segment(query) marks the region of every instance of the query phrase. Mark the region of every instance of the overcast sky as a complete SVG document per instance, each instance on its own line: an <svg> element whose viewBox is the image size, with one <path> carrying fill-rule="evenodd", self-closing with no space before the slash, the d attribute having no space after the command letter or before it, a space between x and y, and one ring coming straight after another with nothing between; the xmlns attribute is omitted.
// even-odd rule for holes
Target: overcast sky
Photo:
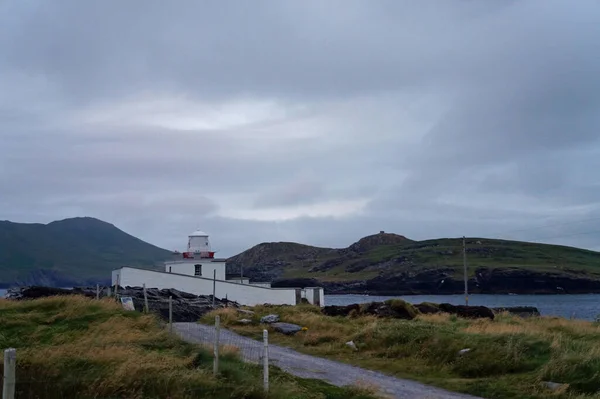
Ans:
<svg viewBox="0 0 600 399"><path fill-rule="evenodd" d="M551 242L600 249L600 1L382 1L321 0L309 1L94 1L0 0L0 218L18 222L46 222L76 216L93 216L112 223L131 234L168 249L183 249L187 234L198 228L210 232L214 247L225 257L264 241L295 241L322 246L346 247L359 238L383 230L416 239L466 236L486 236Z"/></svg>

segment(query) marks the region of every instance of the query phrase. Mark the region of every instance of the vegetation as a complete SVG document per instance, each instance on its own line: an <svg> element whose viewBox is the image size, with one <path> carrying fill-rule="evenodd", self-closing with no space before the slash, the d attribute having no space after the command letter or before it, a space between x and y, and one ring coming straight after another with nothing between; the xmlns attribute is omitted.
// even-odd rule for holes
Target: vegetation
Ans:
<svg viewBox="0 0 600 399"><path fill-rule="evenodd" d="M445 289L444 293L452 293L462 286L462 239L441 239L414 241L396 234L380 233L363 238L346 248L340 249L322 248L286 242L260 244L229 259L228 272L239 272L243 266L244 275L258 281L305 278L319 280L310 284L322 284L330 292L347 292L334 286L338 283L357 281L370 281L369 287L358 287L356 292L385 292L396 289L401 293L430 293ZM92 218L73 218L46 224L24 224L0 221L0 288L12 285L74 286L107 282L113 269L126 265L149 268L162 267L162 262L170 257L170 252L147 243L120 230L111 224ZM553 273L567 278L593 280L593 284L581 285L586 293L600 291L600 253L586 250L562 246L468 237L467 245L470 278L481 268L520 272ZM501 285L495 284L485 292L511 292L515 281L523 281L522 275L510 274ZM537 293L555 290L557 285L571 291L560 282L552 282L546 287L530 288ZM544 276L530 276L532 282L544 280ZM519 292L528 291L526 283ZM439 274L432 276L430 272L438 270ZM430 274L421 278L420 273ZM442 279L446 283L440 287Z"/></svg>
<svg viewBox="0 0 600 399"><path fill-rule="evenodd" d="M75 218L46 224L25 224L0 221L0 281L6 286L12 283L63 286L69 286L108 281L112 270L124 265L152 267L168 258L170 252L142 241L120 230L111 224L92 218Z"/></svg>
<svg viewBox="0 0 600 399"><path fill-rule="evenodd" d="M340 288L330 284L354 281L368 281L367 287L358 288L358 292L368 291L372 293L395 291L399 293L432 293L442 289L446 293L460 292L463 275L463 247L462 238L448 238L418 241L413 241L395 234L382 233L366 237L344 249L319 248L290 243L265 243L254 247L230 259L228 265L231 269L243 266L245 275L262 281L270 279L291 280L290 285L294 286L293 279L314 279L336 293ZM592 280L593 284L570 286L573 291L597 292L600 288L600 252L563 246L481 238L467 238L468 273L471 279L483 271L503 271L505 275L496 273L486 292L511 292L515 282L527 278L538 283L528 288L529 284L519 285L519 292L552 293L564 282L550 282L547 287L539 286L539 280L548 280L549 275L567 280L572 279ZM439 285L445 279L445 285Z"/></svg>
<svg viewBox="0 0 600 399"><path fill-rule="evenodd" d="M261 369L257 366L243 363L237 358L235 349L224 350L220 362L221 375L217 378L212 375L212 356L207 349L182 342L170 335L155 317L135 312L124 312L119 305L109 299L100 301L75 296L71 297L55 297L19 302L0 300L0 348L17 347L17 398L58 398L62 399L105 398L263 398ZM318 381L298 379L272 368L270 398L329 398L349 399L368 398L367 394L358 389L341 389Z"/></svg>
<svg viewBox="0 0 600 399"><path fill-rule="evenodd" d="M467 320L446 314L419 315L413 320L388 319L362 315L358 311L347 317L331 317L323 315L318 307L304 306L260 306L254 308L253 325L242 325L236 322L240 318L234 309L225 309L206 315L203 321L212 323L216 314L220 315L222 324L244 335L259 339L264 325L259 325L260 317L272 313L279 314L283 321L307 327L306 331L290 336L274 333L270 334L270 341L313 355L326 357L397 376L416 380L451 390L472 394L487 398L580 398L599 398L600 380L600 326L596 323L558 318L542 317L524 319L506 314L499 315L494 319ZM544 381L566 384L556 391L552 391L543 385ZM356 351L347 344L350 340L355 343Z"/></svg>

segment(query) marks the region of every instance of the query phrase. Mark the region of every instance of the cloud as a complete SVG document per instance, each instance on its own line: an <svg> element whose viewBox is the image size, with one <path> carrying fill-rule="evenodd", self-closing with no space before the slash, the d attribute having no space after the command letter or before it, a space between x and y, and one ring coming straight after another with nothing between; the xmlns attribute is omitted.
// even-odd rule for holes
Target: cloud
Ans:
<svg viewBox="0 0 600 399"><path fill-rule="evenodd" d="M43 222L84 214L102 218L148 241L171 249L184 245L186 233L199 227L210 232L224 255L231 255L261 241L299 241L322 246L345 246L365 235L386 229L417 239L442 236L485 235L523 239L546 237L549 241L599 249L592 222L600 215L600 185L595 172L600 166L600 80L598 2L580 1L577 8L560 1L482 2L341 1L264 2L232 6L219 2L106 1L93 3L66 0L54 2L7 0L0 8L0 219Z"/></svg>

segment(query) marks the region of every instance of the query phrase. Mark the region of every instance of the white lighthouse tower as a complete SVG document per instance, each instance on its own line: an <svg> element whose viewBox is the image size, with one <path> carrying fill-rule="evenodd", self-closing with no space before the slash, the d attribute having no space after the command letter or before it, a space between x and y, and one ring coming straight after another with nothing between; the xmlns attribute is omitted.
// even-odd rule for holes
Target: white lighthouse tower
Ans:
<svg viewBox="0 0 600 399"><path fill-rule="evenodd" d="M191 253L195 256L210 258L214 257L214 252L212 252L208 234L199 230L197 230L188 236L188 243L187 252Z"/></svg>
<svg viewBox="0 0 600 399"><path fill-rule="evenodd" d="M226 259L216 259L212 250L208 234L199 230L197 230L188 235L188 242L186 252L181 252L175 251L173 254L175 258L171 261L165 262L165 271L169 273L174 273L194 276L198 277L215 278L221 280L226 280Z"/></svg>

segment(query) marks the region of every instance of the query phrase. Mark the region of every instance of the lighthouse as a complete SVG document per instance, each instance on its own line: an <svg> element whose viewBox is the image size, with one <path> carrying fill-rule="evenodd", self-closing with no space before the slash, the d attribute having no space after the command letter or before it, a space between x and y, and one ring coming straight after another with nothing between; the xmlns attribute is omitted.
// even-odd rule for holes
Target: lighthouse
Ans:
<svg viewBox="0 0 600 399"><path fill-rule="evenodd" d="M319 287L272 288L269 281L262 282L250 281L248 277L226 275L226 258L216 258L208 234L200 230L196 230L187 236L187 247L181 251L173 251L172 259L164 263L165 271L160 271L153 268L141 268L126 266L112 271L112 284L125 287L144 286L149 288L168 289L174 289L195 295L211 295L215 298L226 298L242 305L256 306L260 304L297 305L305 301L318 306L324 306L324 289ZM185 243L182 239L182 248Z"/></svg>
<svg viewBox="0 0 600 399"><path fill-rule="evenodd" d="M222 280L226 280L226 259L217 259L214 257L215 253L212 249L208 234L200 230L197 230L188 235L187 249L183 252L173 251L173 260L165 262L165 271L169 273L183 274L197 277L214 278Z"/></svg>
<svg viewBox="0 0 600 399"><path fill-rule="evenodd" d="M207 258L214 258L214 252L212 251L208 234L200 230L196 230L188 236L187 254L194 257Z"/></svg>

